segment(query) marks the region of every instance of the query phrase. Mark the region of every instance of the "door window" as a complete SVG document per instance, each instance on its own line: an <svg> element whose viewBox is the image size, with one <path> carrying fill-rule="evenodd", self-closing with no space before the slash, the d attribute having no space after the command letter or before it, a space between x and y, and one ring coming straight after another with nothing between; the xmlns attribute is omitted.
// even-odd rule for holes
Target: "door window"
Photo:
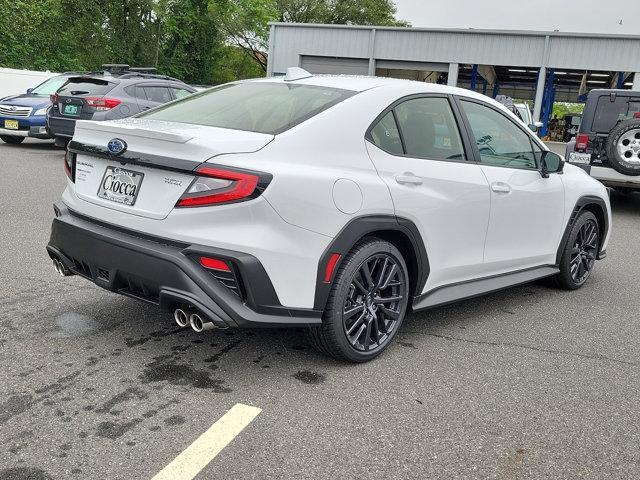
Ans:
<svg viewBox="0 0 640 480"><path fill-rule="evenodd" d="M165 103L171 101L172 99L169 89L167 87L153 86L145 86L143 87L147 100L158 103Z"/></svg>
<svg viewBox="0 0 640 480"><path fill-rule="evenodd" d="M465 158L460 135L450 104L446 98L436 97L423 97L405 101L395 108L399 126L404 142L405 152L408 156L439 160L460 160Z"/></svg>
<svg viewBox="0 0 640 480"><path fill-rule="evenodd" d="M182 88L172 87L171 89L176 99L180 99L185 97L191 95L192 92Z"/></svg>
<svg viewBox="0 0 640 480"><path fill-rule="evenodd" d="M383 150L392 154L401 155L404 153L399 133L393 113L390 111L381 119L371 131L371 136L374 144Z"/></svg>
<svg viewBox="0 0 640 480"><path fill-rule="evenodd" d="M477 103L462 100L462 106L471 127L480 155L481 162L485 164L515 168L527 168L536 169L536 162L533 152L530 137L511 120L495 110Z"/></svg>

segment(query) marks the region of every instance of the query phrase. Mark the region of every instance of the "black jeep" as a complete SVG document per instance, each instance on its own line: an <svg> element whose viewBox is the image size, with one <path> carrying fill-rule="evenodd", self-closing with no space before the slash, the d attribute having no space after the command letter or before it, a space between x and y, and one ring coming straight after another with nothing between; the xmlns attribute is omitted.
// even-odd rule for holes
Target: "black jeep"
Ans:
<svg viewBox="0 0 640 480"><path fill-rule="evenodd" d="M589 92L577 136L567 144L566 158L568 162L579 166L607 186L626 193L640 188L640 91L596 89Z"/></svg>

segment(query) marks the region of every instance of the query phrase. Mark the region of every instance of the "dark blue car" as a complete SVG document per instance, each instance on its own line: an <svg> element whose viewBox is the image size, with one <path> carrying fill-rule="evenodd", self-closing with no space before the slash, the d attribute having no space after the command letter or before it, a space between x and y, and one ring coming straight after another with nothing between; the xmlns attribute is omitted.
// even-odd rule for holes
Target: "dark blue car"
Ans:
<svg viewBox="0 0 640 480"><path fill-rule="evenodd" d="M69 79L71 73L53 77L33 88L28 89L25 94L11 96L0 99L0 139L6 143L17 144L23 142L26 137L45 139L52 138L46 127L46 112L50 105L50 96Z"/></svg>

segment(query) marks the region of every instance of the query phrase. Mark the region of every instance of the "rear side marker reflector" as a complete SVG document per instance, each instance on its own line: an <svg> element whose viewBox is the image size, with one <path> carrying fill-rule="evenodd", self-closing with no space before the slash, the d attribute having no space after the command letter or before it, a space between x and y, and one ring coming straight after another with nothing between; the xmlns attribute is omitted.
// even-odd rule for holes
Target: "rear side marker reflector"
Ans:
<svg viewBox="0 0 640 480"><path fill-rule="evenodd" d="M326 267L324 279L324 283L329 283L333 275L335 268L341 257L341 254L337 253L333 253L330 258L328 262Z"/></svg>
<svg viewBox="0 0 640 480"><path fill-rule="evenodd" d="M196 170L198 176L190 186L186 193L178 200L176 207L194 207L230 203L248 200L257 196L265 189L271 179L271 175L255 172L209 166L202 166Z"/></svg>
<svg viewBox="0 0 640 480"><path fill-rule="evenodd" d="M222 260L208 257L200 256L200 262L202 266L208 269L216 270L221 271L231 271L229 264Z"/></svg>

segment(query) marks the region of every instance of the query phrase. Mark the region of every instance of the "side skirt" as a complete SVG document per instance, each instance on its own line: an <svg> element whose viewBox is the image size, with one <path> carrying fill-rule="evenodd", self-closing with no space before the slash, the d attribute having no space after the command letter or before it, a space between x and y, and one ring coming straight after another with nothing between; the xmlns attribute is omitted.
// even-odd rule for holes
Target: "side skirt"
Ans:
<svg viewBox="0 0 640 480"><path fill-rule="evenodd" d="M543 266L500 275L483 278L439 287L414 298L412 306L414 311L436 307L479 296L492 292L527 283L559 273L559 269L554 266Z"/></svg>

